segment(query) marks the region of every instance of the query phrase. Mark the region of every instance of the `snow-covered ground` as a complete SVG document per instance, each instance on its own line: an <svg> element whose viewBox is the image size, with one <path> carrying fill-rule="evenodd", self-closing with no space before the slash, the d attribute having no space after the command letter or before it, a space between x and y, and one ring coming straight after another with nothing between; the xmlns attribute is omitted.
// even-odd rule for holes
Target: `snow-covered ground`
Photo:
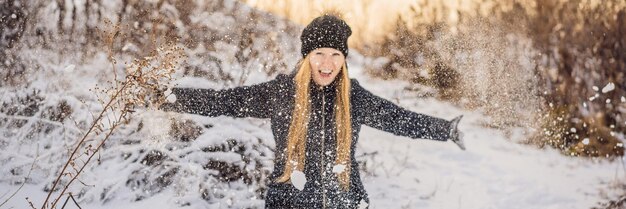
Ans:
<svg viewBox="0 0 626 209"><path fill-rule="evenodd" d="M626 167L621 160L586 159L565 156L550 148L542 149L518 143L527 139L524 127L506 131L485 127L491 119L478 110L465 110L409 89L424 89L400 80L383 80L371 77L364 70L374 62L351 50L349 60L351 77L357 78L363 87L410 110L447 119L464 115L459 128L465 133L467 151L461 151L454 143L412 139L396 136L366 127L361 130L356 159L363 163L362 178L371 200L371 208L589 208L623 193L623 189L612 189L626 182ZM272 168L273 144L269 121L257 119L210 118L191 115L139 110L133 121L119 130L99 153L97 163L93 162L70 188L82 208L263 208L263 201L259 195L268 174ZM21 86L0 86L0 208L30 208L26 197L37 207L41 206L50 184L67 157L67 151L98 109L97 102L91 89L112 79L108 55L99 48L87 50L92 52L85 54L79 50L69 50L59 46L72 44L62 43L41 48L38 37L25 36L22 40L33 42L14 54L30 67ZM186 14L167 1L157 11L170 15L170 21L180 27L175 31L185 39L200 43L186 48L187 62L174 76L179 87L224 88L263 82L281 72L288 73L299 57L298 35L301 26L258 12L235 1L220 2L196 1ZM123 72L125 63L139 57L141 42L126 39L119 42L124 49L118 55L117 69ZM190 121L182 126L201 129L200 135L185 140L170 132L172 122ZM40 16L39 25L54 27L57 14L53 1ZM473 59L486 63L501 59L500 54L472 53L472 56L457 56L458 62ZM117 17L116 8L121 8L121 2L106 0L99 10L106 17ZM60 119L51 115L65 105L72 120ZM493 88L493 80L485 79L478 83L486 89L507 90L522 85L513 85L509 88ZM16 195L9 199L26 177L35 158L36 164L25 184ZM242 179L221 179L225 174L242 174ZM464 73L482 75L477 69L485 66L479 65ZM134 22L133 30L153 24ZM224 162L229 169L215 168L214 162ZM512 76L522 84L527 80L517 76ZM65 208L77 208L70 200ZM142 10L145 5L136 4L133 8ZM72 16L65 15L68 25ZM499 80L505 84L511 80Z"/></svg>
<svg viewBox="0 0 626 209"><path fill-rule="evenodd" d="M618 162L601 161L597 162L587 159L567 157L552 149L542 149L517 143L524 137L521 128L508 135L504 131L483 127L489 117L477 112L466 111L444 102L429 98L418 98L403 90L408 84L396 81L384 81L366 76L355 66L351 72L365 88L388 99L396 99L400 105L414 111L449 119L461 114L465 115L460 126L465 135L467 150L463 152L450 142L446 143L424 140L413 140L393 135L367 127L362 128L359 148L362 153L377 153L375 157L366 162L372 171L371 175L363 176L365 186L370 194L372 208L589 208L596 205L607 192L608 184L621 181L626 177L624 167Z"/></svg>
<svg viewBox="0 0 626 209"><path fill-rule="evenodd" d="M367 127L362 128L358 147L360 159L367 165L361 176L371 199L370 208L589 208L619 192L609 189L612 183L623 181L626 177L623 166L619 161L611 162L569 157L563 155L552 149L541 149L515 143L524 137L521 130L507 134L503 131L484 127L488 117L478 112L463 110L448 103L429 98L417 97L416 93L404 90L410 83L394 80L385 81L367 76L363 71L360 61L353 59L351 65L351 77L357 78L364 87L374 93L414 111L449 119L461 114L465 115L459 127L465 134L467 150L462 152L454 143L403 138ZM116 198L104 204L98 201L81 203L81 208L171 208L180 207L179 201L202 202L201 200L181 200L174 190L167 190L137 202L129 201L129 198ZM46 194L41 190L42 186L27 184L2 207L9 208L30 208L24 197L28 197L38 208ZM4 201L11 194L18 189L19 185L10 185L4 182L0 186L0 200ZM223 120L236 124L223 126L223 133L237 133L237 120L219 118L214 120ZM194 204L192 208L218 208L227 207L228 203L210 205ZM257 121L263 129L260 135L271 136L267 124ZM111 179L116 179L116 171L108 172ZM70 201L68 208L76 208ZM258 199L251 205L259 205ZM96 184L100 182L91 182L87 184ZM229 193L227 188L223 193Z"/></svg>

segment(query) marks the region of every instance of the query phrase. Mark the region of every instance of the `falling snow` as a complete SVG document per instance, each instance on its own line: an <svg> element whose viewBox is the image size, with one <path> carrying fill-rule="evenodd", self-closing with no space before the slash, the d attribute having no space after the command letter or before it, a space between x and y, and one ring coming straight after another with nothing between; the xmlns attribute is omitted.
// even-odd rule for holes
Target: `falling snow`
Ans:
<svg viewBox="0 0 626 209"><path fill-rule="evenodd" d="M595 91L599 91L599 87L595 86L592 86L592 89Z"/></svg>
<svg viewBox="0 0 626 209"><path fill-rule="evenodd" d="M332 169L332 172L335 173L339 173L343 172L346 166L342 164L337 164L339 165L335 165Z"/></svg>
<svg viewBox="0 0 626 209"><path fill-rule="evenodd" d="M73 72L75 68L75 65L71 64L73 65L67 65L69 66L65 67L64 72L69 73Z"/></svg>
<svg viewBox="0 0 626 209"><path fill-rule="evenodd" d="M296 170L294 170L291 175L290 178L291 184L296 188L301 191L303 190L305 185L307 181L305 174L303 172Z"/></svg>
<svg viewBox="0 0 626 209"><path fill-rule="evenodd" d="M363 200L361 200L359 204L359 209L364 209L368 208L369 204Z"/></svg>
<svg viewBox="0 0 626 209"><path fill-rule="evenodd" d="M589 138L584 138L582 141L583 144L588 145L590 141Z"/></svg>
<svg viewBox="0 0 626 209"><path fill-rule="evenodd" d="M168 89L163 93L168 96L166 96L166 101L170 103L172 103L176 102L176 95L171 93L173 92L170 90L172 89Z"/></svg>
<svg viewBox="0 0 626 209"><path fill-rule="evenodd" d="M604 87L602 89L602 93L606 93L614 90L615 88L615 87L614 83L611 82L609 83Z"/></svg>
<svg viewBox="0 0 626 209"><path fill-rule="evenodd" d="M460 124L469 150L462 152L451 143L404 138L363 126L356 156L370 202L361 201L358 208L501 208L591 208L600 201L620 195L623 191L607 188L606 182L621 184L619 177L624 175L620 163L566 157L554 150L536 148L514 142L527 140L531 131L522 121L536 123L529 109L539 103L533 91L523 92L534 76L535 63L528 54L534 54L531 41L509 35L504 42L522 49L518 51L500 51L499 41L477 36L459 41L446 34L437 34L437 39L427 43L441 52L443 58L457 63L464 71L461 77L465 89L476 93L475 97L485 109L462 109L448 102L431 97L433 90L399 79L378 79L371 68L388 62L385 58L367 57L352 49L348 61L351 75L371 92L410 110L449 119L462 114L466 116ZM194 7L183 13L177 5L165 0L156 17L164 19L167 24L132 21L126 30L137 32L114 44L116 64L111 64L107 48L96 43L84 43L84 37L71 36L93 30L106 30L106 24L96 25L97 18L127 19L131 16L118 16L120 1L104 1L85 9L78 1L69 1L62 21L55 1L41 5L43 9L21 37L27 47L15 46L15 59L6 59L4 64L23 63L25 80L17 86L0 84L3 105L8 104L8 108L0 108L0 163L0 202L27 180L21 191L5 205L9 208L27 208L26 197L38 204L42 200L70 145L101 107L94 89L112 86L114 68L122 73L125 64L148 53L153 40L138 32L158 28L177 28L172 32L185 40L187 63L174 74L174 84L179 87L222 89L265 82L282 73L290 73L300 57L298 36L301 26L264 14L256 14L259 18L250 18L252 9L234 1L226 0L223 8L203 1L194 1ZM264 208L263 191L274 161L275 142L270 129L271 121L251 118L203 117L198 115L169 113L153 109L137 109L133 119L116 133L80 179L83 183L68 188L76 194L83 208ZM586 95L582 100L617 104L618 98L605 98L624 86L610 82L603 87L593 86L593 96ZM289 182L301 192L308 180L302 171L294 171ZM103 13L102 17L92 18L80 16L91 9ZM177 102L169 87L164 93L167 102ZM24 13L5 13L13 19L25 19ZM344 172L346 165L333 165L332 173ZM514 124L512 128L493 128L492 124ZM585 132L586 122L581 129L569 128L570 133ZM125 10L137 13L137 5L128 5ZM581 102L588 111L593 110L593 103ZM583 138L581 144L592 144L591 138ZM473 49L459 54L451 53L464 48ZM623 133L611 131L611 135L623 138ZM73 32L53 29L58 25ZM29 168L34 161L36 166L30 175ZM507 69L498 75L492 70ZM518 101L510 100L512 94L519 97ZM428 75L426 68L418 74ZM450 47L449 42L462 45ZM177 18L188 15L183 21ZM149 2L138 6L153 5Z"/></svg>

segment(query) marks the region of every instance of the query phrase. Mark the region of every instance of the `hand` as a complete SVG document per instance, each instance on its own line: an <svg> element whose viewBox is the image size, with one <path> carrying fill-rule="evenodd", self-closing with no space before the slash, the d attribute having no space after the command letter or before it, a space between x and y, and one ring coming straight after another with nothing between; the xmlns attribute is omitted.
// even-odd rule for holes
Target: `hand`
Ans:
<svg viewBox="0 0 626 209"><path fill-rule="evenodd" d="M462 115L455 118L451 121L450 138L451 141L458 145L460 149L465 150L465 147L463 137L463 133L458 130L458 124L461 119L464 116Z"/></svg>

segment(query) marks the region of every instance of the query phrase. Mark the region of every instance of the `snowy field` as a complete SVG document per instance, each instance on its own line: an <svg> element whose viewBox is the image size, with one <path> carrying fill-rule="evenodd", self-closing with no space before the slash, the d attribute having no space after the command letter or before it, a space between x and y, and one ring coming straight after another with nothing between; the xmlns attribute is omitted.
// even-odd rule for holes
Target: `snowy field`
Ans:
<svg viewBox="0 0 626 209"><path fill-rule="evenodd" d="M542 149L520 143L529 137L527 127L505 130L490 128L491 119L479 109L467 110L426 95L434 93L427 88L399 80L383 80L372 77L365 69L376 65L377 58L365 58L353 49L348 59L351 77L356 78L363 87L380 96L413 111L450 120L459 115L465 115L459 126L464 133L467 150L462 152L454 143L404 138L366 127L361 130L356 156L362 164L361 176L370 198L370 208L379 209L405 208L410 209L443 208L447 209L592 208L623 195L626 178L626 166L621 159L614 160L568 157L551 148ZM66 5L77 5L77 23L72 22L73 15L65 14L65 29L77 27L78 34L56 29L59 14L57 1L43 2L35 23L21 40L24 44L14 50L13 59L24 64L24 84L0 86L0 110L0 208L31 208L26 198L39 209L47 194L43 188L48 188L67 159L67 153L100 107L92 90L97 84L104 87L114 78L105 46L90 42L96 48L83 48L82 42L71 42L67 40L92 38L80 34L98 25L106 31L109 25L99 24L100 18L116 19L119 11L129 11L124 17L133 19L123 32L143 38L118 40L115 68L121 76L128 62L146 55L143 50L152 45L145 34L136 31L149 31L153 24L132 15L157 2L102 1L89 11L81 6L90 1L65 1ZM269 120L220 117L215 118L139 109L131 123L117 130L98 155L98 161L93 161L68 190L75 195L81 208L122 208L133 209L156 208L263 208L261 196L267 176L273 167L273 140ZM178 87L212 88L218 89L264 82L280 73L288 73L300 57L298 36L303 26L255 10L237 1L181 1L193 6L188 8L166 1L152 15L167 19L162 27L181 36L180 42L195 43L184 47L187 60L173 76ZM529 55L536 54L529 41L509 36L478 36L478 42L468 38L466 52L446 45L452 38L444 36L427 44L455 63L452 67L464 70L461 77L485 92L480 98L492 98L534 85L532 70L536 67ZM485 106L505 105L532 107L533 99L516 94L518 100L490 101ZM198 135L182 137L180 132L172 134L174 124L197 131ZM517 73L506 79L486 77L488 70ZM42 27L51 36L50 43L42 44L38 32ZM64 108L69 109L68 113L72 120L55 117ZM504 41L493 38L511 40L517 44L498 46ZM65 208L79 208L70 200ZM493 44L497 51L479 46ZM122 8L123 2L132 2L131 6ZM505 112L515 107L496 109ZM232 173L237 178L223 179ZM509 120L517 120L517 117L503 117Z"/></svg>
<svg viewBox="0 0 626 209"><path fill-rule="evenodd" d="M373 208L589 208L595 206L601 198L611 182L620 181L626 177L623 166L615 162L593 162L589 159L573 158L562 155L551 149L541 150L517 143L524 137L520 132L505 135L503 131L487 128L481 125L487 123L487 117L479 113L464 111L447 103L436 100L412 97L403 92L403 87L407 85L396 81L383 81L365 76L355 68L352 72L365 88L388 99L398 98L400 105L414 111L449 119L461 114L465 115L460 126L465 135L467 150L463 152L450 142L445 143L423 140L413 140L396 136L370 128L362 128L359 150L366 153L376 152L379 156L371 161L374 175L364 177L364 183L369 193Z"/></svg>
<svg viewBox="0 0 626 209"><path fill-rule="evenodd" d="M450 104L430 98L417 97L416 93L404 90L410 83L394 80L385 81L369 77L362 70L362 65L357 58L351 60L351 77L357 78L365 88L404 107L414 111L449 119L461 114L465 115L459 127L465 134L467 151L461 151L454 143L411 139L396 136L367 127L362 128L358 151L358 159L365 161L367 166L361 174L371 200L369 208L590 208L618 193L610 188L612 184L623 181L626 176L623 165L618 162L567 157L551 149L540 149L516 143L525 137L521 130L510 134L480 125L488 122L487 117L480 113L462 110ZM134 203L125 198L117 198L104 204L97 201L80 203L82 208L178 208L181 198L174 190L166 190L156 195ZM2 208L29 208L25 196L38 206L46 195L41 189L42 185L27 184ZM9 185L3 182L0 186L0 200L4 200L18 189L19 185ZM211 205L194 204L191 208L225 208L232 203L224 202ZM261 121L261 135L271 136L270 129ZM116 171L109 171L104 175L110 175L105 181L116 179ZM237 133L237 125L231 125L232 130L221 131ZM252 200L251 205L261 205L260 200ZM66 208L77 208L70 202ZM191 202L203 202L200 200L187 200ZM100 182L89 182L96 185Z"/></svg>

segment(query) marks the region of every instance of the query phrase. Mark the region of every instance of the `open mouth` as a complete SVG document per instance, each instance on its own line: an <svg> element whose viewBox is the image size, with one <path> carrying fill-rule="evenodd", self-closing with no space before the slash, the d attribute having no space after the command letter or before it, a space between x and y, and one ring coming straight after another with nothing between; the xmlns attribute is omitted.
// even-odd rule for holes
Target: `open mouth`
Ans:
<svg viewBox="0 0 626 209"><path fill-rule="evenodd" d="M332 70L319 70L320 75L323 77L328 77L332 74Z"/></svg>

